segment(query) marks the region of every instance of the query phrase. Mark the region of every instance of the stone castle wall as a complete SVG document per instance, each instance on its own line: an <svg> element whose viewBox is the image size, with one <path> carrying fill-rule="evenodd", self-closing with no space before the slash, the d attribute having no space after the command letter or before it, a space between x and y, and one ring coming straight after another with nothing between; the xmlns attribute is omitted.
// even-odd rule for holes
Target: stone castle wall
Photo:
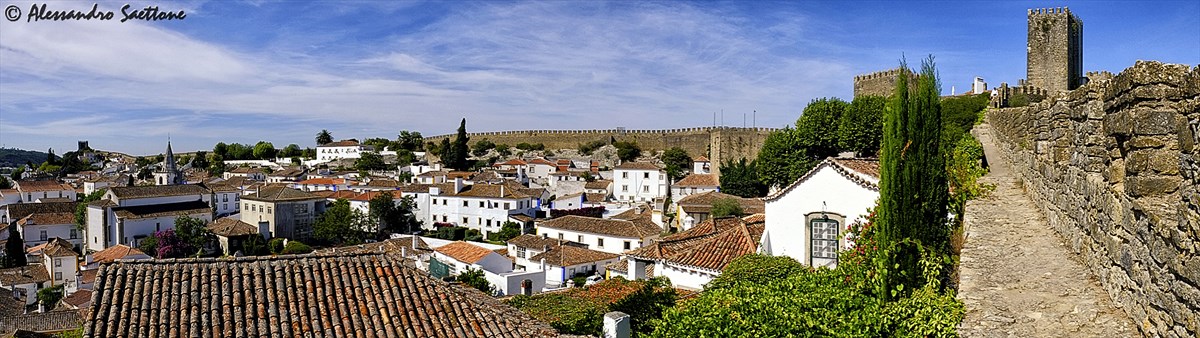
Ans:
<svg viewBox="0 0 1200 338"><path fill-rule="evenodd" d="M576 149L579 145L595 141L635 141L644 152L650 152L678 147L685 149L691 157L706 156L715 163L727 160L754 159L769 134L778 129L770 128L700 127L693 128L650 130L624 130L618 129L596 130L532 130L468 133L472 143L479 140L487 139L497 144L507 144L511 146L524 142L532 144L543 143L549 149ZM424 138L426 142L440 142L442 138L454 137L454 133Z"/></svg>
<svg viewBox="0 0 1200 338"><path fill-rule="evenodd" d="M1146 336L1196 337L1200 328L1200 188L1200 68L1141 61L1117 75L1101 74L1087 84L1028 107L991 109L986 113L1004 155L1009 158L1028 193L1045 214L1050 224L1098 277L1112 300L1127 312Z"/></svg>
<svg viewBox="0 0 1200 338"><path fill-rule="evenodd" d="M897 79L903 74L908 75L910 79L915 79L915 74L905 69L897 68L868 74L855 76L853 84L854 97L869 96L867 95L888 97L892 94Z"/></svg>
<svg viewBox="0 0 1200 338"><path fill-rule="evenodd" d="M1071 90L1079 86L1082 81L1082 21L1063 6L1058 8L1032 9L1028 11L1027 50L1027 79L1029 85L1056 92Z"/></svg>

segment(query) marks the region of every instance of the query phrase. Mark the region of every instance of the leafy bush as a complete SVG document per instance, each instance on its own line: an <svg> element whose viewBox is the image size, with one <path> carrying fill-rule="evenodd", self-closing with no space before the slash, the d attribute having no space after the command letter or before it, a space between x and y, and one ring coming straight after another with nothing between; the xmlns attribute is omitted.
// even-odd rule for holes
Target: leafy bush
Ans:
<svg viewBox="0 0 1200 338"><path fill-rule="evenodd" d="M492 295L496 293L496 288L489 283L485 278L483 270L468 268L466 270L455 277L456 280L481 291L487 294Z"/></svg>
<svg viewBox="0 0 1200 338"><path fill-rule="evenodd" d="M487 139L482 139L484 140L477 141L472 147L471 153L476 157L480 157L486 155L488 151L496 147L495 143Z"/></svg>
<svg viewBox="0 0 1200 338"><path fill-rule="evenodd" d="M542 143L532 144L524 142L520 142L515 147L520 150L530 151L533 150L544 150L546 146Z"/></svg>
<svg viewBox="0 0 1200 338"><path fill-rule="evenodd" d="M606 142L601 140L593 141L585 144L579 144L578 149L579 153L583 155L590 155L596 150L602 147L607 144Z"/></svg>
<svg viewBox="0 0 1200 338"><path fill-rule="evenodd" d="M618 157L623 161L633 161L637 159L641 154L641 150L636 142L622 141L613 143L613 147L617 148L617 153Z"/></svg>
<svg viewBox="0 0 1200 338"><path fill-rule="evenodd" d="M742 256L731 262L720 275L705 286L706 290L726 288L742 284L764 284L803 272L811 272L813 269L787 256L771 256L756 254Z"/></svg>
<svg viewBox="0 0 1200 338"><path fill-rule="evenodd" d="M284 251L284 246L286 239L277 237L270 240L267 245L268 249L271 254L280 254Z"/></svg>
<svg viewBox="0 0 1200 338"><path fill-rule="evenodd" d="M309 246L296 240L291 240L286 244L281 253L284 254L305 254L310 253L314 250Z"/></svg>
<svg viewBox="0 0 1200 338"><path fill-rule="evenodd" d="M63 297L64 285L60 283L59 285L51 286L38 290L36 294L37 301L49 309L53 309Z"/></svg>
<svg viewBox="0 0 1200 338"><path fill-rule="evenodd" d="M665 278L646 280L629 281L622 278L614 278L589 286L566 291L529 296L519 295L509 299L506 303L544 322L548 323L562 334L591 335L600 336L602 323L604 314L611 311L620 311L630 315L633 323L632 329L637 336L647 334L654 329L653 322L667 309L674 305L678 296Z"/></svg>
<svg viewBox="0 0 1200 338"><path fill-rule="evenodd" d="M715 218L719 217L734 216L739 217L744 215L745 213L741 206L740 202L734 198L721 198L723 199L718 199L712 202L711 217Z"/></svg>

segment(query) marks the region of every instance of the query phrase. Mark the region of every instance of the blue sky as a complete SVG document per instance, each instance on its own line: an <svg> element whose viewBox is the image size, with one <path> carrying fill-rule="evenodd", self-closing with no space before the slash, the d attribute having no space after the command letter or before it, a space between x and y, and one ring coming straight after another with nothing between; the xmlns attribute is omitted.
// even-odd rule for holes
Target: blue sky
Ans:
<svg viewBox="0 0 1200 338"><path fill-rule="evenodd" d="M1025 75L1026 9L1067 5L1084 21L1084 69L1119 72L1139 60L1200 64L1200 0L1156 2L968 2L816 1L786 2L505 2L352 2L186 1L130 2L133 9L157 4L161 10L185 10L187 18L175 21L0 21L0 145L28 149L73 149L76 140L90 140L93 147L139 154L161 153L169 133L177 150L204 150L219 141L249 143L266 140L281 148L290 143L311 147L318 130L329 129L336 138L395 137L400 130L415 130L427 135L451 133L464 116L470 131L533 129L654 129L705 126L723 109L725 125L742 126L742 115L757 111L756 125L778 127L794 122L810 99L822 97L852 97L852 76L895 67L903 54L913 63L933 53L946 92L967 89L973 76L982 76L990 84L1015 83ZM48 2L50 10L90 10L93 2ZM119 12L124 2L99 2L99 9ZM25 14L36 2L10 1Z"/></svg>

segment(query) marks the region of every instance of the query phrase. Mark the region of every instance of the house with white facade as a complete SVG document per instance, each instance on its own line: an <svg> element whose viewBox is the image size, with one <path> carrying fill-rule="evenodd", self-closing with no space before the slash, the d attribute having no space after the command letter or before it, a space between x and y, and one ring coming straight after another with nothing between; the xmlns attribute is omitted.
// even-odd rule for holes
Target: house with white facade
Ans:
<svg viewBox="0 0 1200 338"><path fill-rule="evenodd" d="M71 201L77 201L77 194L75 189L68 184L62 183L55 181L14 181L14 187L18 192L20 203L34 203L41 199L60 198L65 198Z"/></svg>
<svg viewBox="0 0 1200 338"><path fill-rule="evenodd" d="M228 180L234 177L240 177L261 182L265 180L266 176L262 167L239 166L226 171L222 174L222 178Z"/></svg>
<svg viewBox="0 0 1200 338"><path fill-rule="evenodd" d="M730 262L743 255L756 253L759 249L761 236L765 225L763 214L758 214L743 218L735 217L726 217L707 220L688 230L667 236L644 247L628 252L625 261L611 266L613 271L610 276L621 276L628 279L646 279L656 277L667 277L674 287L697 290L719 275ZM652 265L652 269L645 268Z"/></svg>
<svg viewBox="0 0 1200 338"><path fill-rule="evenodd" d="M850 224L864 221L869 209L874 207L879 197L879 161L874 159L828 158L791 184L764 199L767 220L762 239L761 253L777 256L789 256L800 262L814 267L825 266L834 267L837 263L838 251L853 246L852 240L843 236L842 231Z"/></svg>
<svg viewBox="0 0 1200 338"><path fill-rule="evenodd" d="M37 291L47 286L50 282L50 278L47 273L47 269L42 264L38 263L12 268L0 269L0 289L12 291L10 295L0 295L0 297L10 296L23 302L26 306L34 304L37 300L36 295Z"/></svg>
<svg viewBox="0 0 1200 338"><path fill-rule="evenodd" d="M86 248L91 251L99 251L118 244L123 244L135 247L145 238L157 231L173 229L176 218L185 216L201 219L207 222L212 220L211 191L202 185L177 185L117 187L109 189L101 199L88 204L87 209Z"/></svg>
<svg viewBox="0 0 1200 338"><path fill-rule="evenodd" d="M266 239L278 237L306 241L313 236L313 226L318 216L325 211L326 204L325 199L319 196L295 189L284 187L263 187L254 193L242 196L242 208L240 220L266 230L261 232Z"/></svg>
<svg viewBox="0 0 1200 338"><path fill-rule="evenodd" d="M535 233L545 238L565 240L586 244L590 249L616 254L641 247L650 240L658 237L662 231L660 227L650 222L637 222L626 220L595 218L571 215L544 221L537 224Z"/></svg>
<svg viewBox="0 0 1200 338"><path fill-rule="evenodd" d="M30 214L16 221L16 225L26 246L35 246L46 243L56 238L69 242L70 246L76 250L80 249L83 242L83 234L78 229L75 223L75 212L39 212Z"/></svg>
<svg viewBox="0 0 1200 338"><path fill-rule="evenodd" d="M289 184L290 187L303 191L310 192L326 190L339 191L348 190L353 186L357 185L357 183L348 179L342 178L330 178L321 177L317 178L309 178L309 179Z"/></svg>
<svg viewBox="0 0 1200 338"><path fill-rule="evenodd" d="M720 191L720 186L719 177L714 174L698 174L692 173L671 185L672 198L677 201L691 195L702 193Z"/></svg>
<svg viewBox="0 0 1200 338"><path fill-rule="evenodd" d="M449 223L478 230L486 236L491 232L498 232L510 216L520 214L533 216L540 200L535 197L525 193L525 188L512 183L496 184L479 184L467 185L460 179L456 179L451 191L442 191L442 186L436 185L430 186L429 223Z"/></svg>
<svg viewBox="0 0 1200 338"><path fill-rule="evenodd" d="M666 197L670 188L670 181L661 166L647 162L626 162L614 168L614 176L613 195L617 201L630 201L645 202Z"/></svg>
<svg viewBox="0 0 1200 338"><path fill-rule="evenodd" d="M72 214L71 224L74 223L73 215L75 211L76 206L75 202L46 202L44 203L18 203L0 206L0 240L4 240L8 238L8 234L7 227L13 225L18 221L31 215L38 214ZM58 237L50 233L46 238ZM26 235L22 234L23 239L29 240ZM35 231L34 236L39 235Z"/></svg>
<svg viewBox="0 0 1200 338"><path fill-rule="evenodd" d="M61 239L56 238L46 243L41 255L40 260L42 264L47 270L47 275L49 278L49 286L63 285L65 295L69 295L78 290L79 257L72 247L72 244Z"/></svg>
<svg viewBox="0 0 1200 338"><path fill-rule="evenodd" d="M711 161L707 157L703 156L698 157L693 159L692 174L711 174Z"/></svg>
<svg viewBox="0 0 1200 338"><path fill-rule="evenodd" d="M343 140L324 144L316 146L317 158L320 161L332 161L342 159L355 159L360 158L363 152L373 152L374 150L372 146L360 144L357 140L352 139L348 140Z"/></svg>
<svg viewBox="0 0 1200 338"><path fill-rule="evenodd" d="M286 167L274 171L266 175L265 180L268 183L283 183L298 182L307 179L307 170L300 167Z"/></svg>
<svg viewBox="0 0 1200 338"><path fill-rule="evenodd" d="M604 275L606 266L619 261L621 255L570 245L549 246L548 250L531 257L531 261L538 262L545 272L545 282L548 287L565 287L570 279L581 276Z"/></svg>
<svg viewBox="0 0 1200 338"><path fill-rule="evenodd" d="M230 184L220 183L202 183L202 185L209 189L212 195L211 206L216 217L222 217L240 212L240 203L242 192L241 188Z"/></svg>
<svg viewBox="0 0 1200 338"><path fill-rule="evenodd" d="M529 177L530 181L540 185L548 185L549 175L557 171L558 167L557 163L549 161L543 158L534 158L526 162L526 175Z"/></svg>
<svg viewBox="0 0 1200 338"><path fill-rule="evenodd" d="M707 192L689 195L676 201L675 218L677 223L672 225L677 229L681 231L686 230L696 224L703 222L709 218L714 204L720 200L733 200L738 204L744 214L748 214L765 213L763 199L755 198L744 198L715 191Z"/></svg>

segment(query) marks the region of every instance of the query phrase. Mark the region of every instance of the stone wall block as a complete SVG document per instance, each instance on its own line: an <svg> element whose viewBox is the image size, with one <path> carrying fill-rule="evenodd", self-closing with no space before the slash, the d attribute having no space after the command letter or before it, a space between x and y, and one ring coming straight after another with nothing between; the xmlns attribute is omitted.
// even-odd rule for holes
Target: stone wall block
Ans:
<svg viewBox="0 0 1200 338"><path fill-rule="evenodd" d="M1128 136L1132 134L1133 128L1133 122L1129 112L1123 111L1105 115L1103 120L1104 130L1107 135L1114 136Z"/></svg>
<svg viewBox="0 0 1200 338"><path fill-rule="evenodd" d="M1133 133L1137 135L1165 135L1177 133L1177 126L1175 118L1178 113L1176 111L1168 109L1154 109L1152 110L1143 108L1136 111L1133 117Z"/></svg>
<svg viewBox="0 0 1200 338"><path fill-rule="evenodd" d="M1179 188L1181 181L1181 177L1175 176L1141 175L1143 176L1127 177L1125 184L1126 191L1132 196L1136 197L1149 196L1156 196L1175 192Z"/></svg>

